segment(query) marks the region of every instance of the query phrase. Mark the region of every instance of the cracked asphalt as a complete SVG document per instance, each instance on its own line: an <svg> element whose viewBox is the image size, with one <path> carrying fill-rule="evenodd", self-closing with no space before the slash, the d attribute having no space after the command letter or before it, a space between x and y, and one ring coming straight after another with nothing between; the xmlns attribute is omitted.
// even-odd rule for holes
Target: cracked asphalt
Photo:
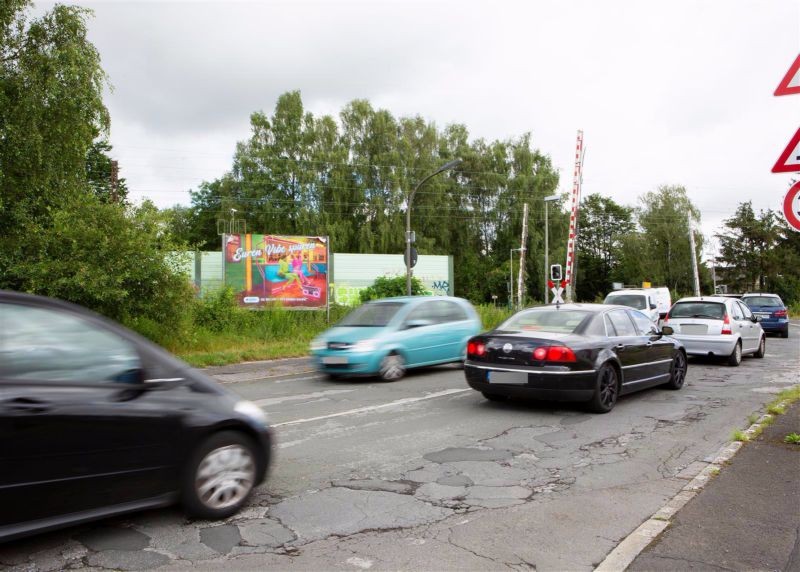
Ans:
<svg viewBox="0 0 800 572"><path fill-rule="evenodd" d="M518 401L491 403L467 387L461 370L450 366L426 369L393 383L364 380L331 381L311 371L308 360L298 359L227 366L210 371L229 388L258 403L268 414L278 436L275 457L267 482L256 490L247 509L223 522L189 521L177 508L146 512L69 528L0 546L0 571L189 569L372 570L591 570L622 540L690 481L728 440L733 429L746 426L748 415L760 409L780 390L800 382L800 346L795 338L768 338L766 359L746 358L738 369L708 360L690 360L687 384L680 392L655 389L623 397L610 415L592 415L579 406Z"/></svg>

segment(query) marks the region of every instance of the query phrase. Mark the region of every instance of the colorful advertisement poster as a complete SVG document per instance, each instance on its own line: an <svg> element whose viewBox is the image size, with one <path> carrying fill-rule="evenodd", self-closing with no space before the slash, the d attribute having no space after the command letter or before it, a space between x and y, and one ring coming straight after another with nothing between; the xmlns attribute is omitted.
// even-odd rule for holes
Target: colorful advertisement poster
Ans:
<svg viewBox="0 0 800 572"><path fill-rule="evenodd" d="M328 238L253 234L230 234L223 236L224 266L225 284L233 288L237 295L240 305L247 307L261 306L277 302L288 307L324 308L327 304L328 262Z"/></svg>

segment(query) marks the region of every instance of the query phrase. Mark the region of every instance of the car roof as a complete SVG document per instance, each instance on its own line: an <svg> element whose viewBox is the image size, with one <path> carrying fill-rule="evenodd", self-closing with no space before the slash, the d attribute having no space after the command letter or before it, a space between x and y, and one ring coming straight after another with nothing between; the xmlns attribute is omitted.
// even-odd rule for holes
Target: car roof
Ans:
<svg viewBox="0 0 800 572"><path fill-rule="evenodd" d="M563 304L555 304L539 305L526 308L519 311L541 309L570 310L580 310L592 313L598 313L613 309L620 309L632 311L639 311L637 309L622 305L610 304L586 303L567 303Z"/></svg>
<svg viewBox="0 0 800 572"><path fill-rule="evenodd" d="M760 293L746 293L741 296L744 297L751 297L755 296L766 297L772 297L779 298L780 300L780 296L776 294L772 293L762 293L758 292Z"/></svg>
<svg viewBox="0 0 800 572"><path fill-rule="evenodd" d="M735 300L735 298L728 297L714 296L703 296L699 297L687 297L679 299L676 303L687 302L707 302L724 303L730 301Z"/></svg>
<svg viewBox="0 0 800 572"><path fill-rule="evenodd" d="M424 295L420 295L416 296L401 296L382 298L383 299L370 300L369 303L406 303L428 301L442 300L451 301L464 304L469 304L469 302L463 298L451 296L441 295L430 296Z"/></svg>

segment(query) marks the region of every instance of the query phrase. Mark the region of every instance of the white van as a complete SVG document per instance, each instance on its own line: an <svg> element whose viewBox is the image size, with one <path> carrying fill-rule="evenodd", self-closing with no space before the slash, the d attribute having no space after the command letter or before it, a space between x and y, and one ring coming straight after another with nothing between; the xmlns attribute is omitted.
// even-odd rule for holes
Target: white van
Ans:
<svg viewBox="0 0 800 572"><path fill-rule="evenodd" d="M668 288L663 287L659 288L633 289L616 290L608 294L604 300L604 304L609 304L622 305L634 308L640 311L649 317L652 322L657 325L662 318L666 316L671 305L671 296Z"/></svg>

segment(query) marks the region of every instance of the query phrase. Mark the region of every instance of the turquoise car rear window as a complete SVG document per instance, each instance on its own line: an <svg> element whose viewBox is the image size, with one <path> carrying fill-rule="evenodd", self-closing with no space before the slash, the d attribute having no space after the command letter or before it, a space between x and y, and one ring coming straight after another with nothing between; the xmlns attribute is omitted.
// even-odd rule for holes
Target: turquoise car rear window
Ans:
<svg viewBox="0 0 800 572"><path fill-rule="evenodd" d="M382 327L388 325L404 304L399 302L382 302L378 303L367 303L355 309L342 320L338 325L353 327L359 326L368 327Z"/></svg>

